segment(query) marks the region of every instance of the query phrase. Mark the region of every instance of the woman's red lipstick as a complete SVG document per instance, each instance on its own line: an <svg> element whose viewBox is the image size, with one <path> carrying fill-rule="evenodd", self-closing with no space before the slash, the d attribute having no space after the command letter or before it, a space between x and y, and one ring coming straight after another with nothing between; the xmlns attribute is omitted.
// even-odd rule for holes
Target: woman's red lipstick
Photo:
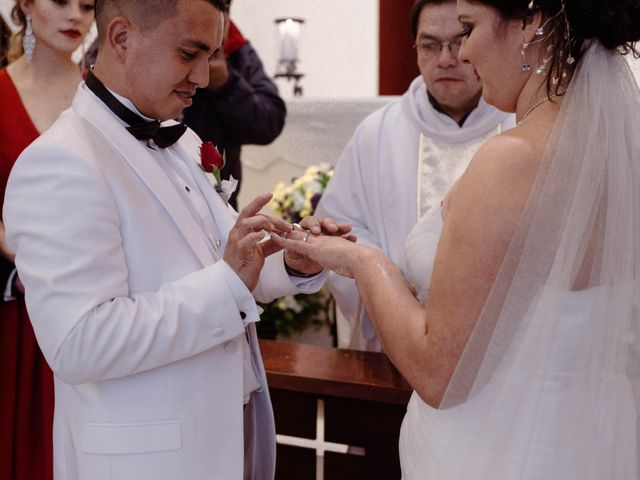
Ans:
<svg viewBox="0 0 640 480"><path fill-rule="evenodd" d="M60 32L71 38L75 39L81 36L81 32L77 30L73 29L68 29Z"/></svg>

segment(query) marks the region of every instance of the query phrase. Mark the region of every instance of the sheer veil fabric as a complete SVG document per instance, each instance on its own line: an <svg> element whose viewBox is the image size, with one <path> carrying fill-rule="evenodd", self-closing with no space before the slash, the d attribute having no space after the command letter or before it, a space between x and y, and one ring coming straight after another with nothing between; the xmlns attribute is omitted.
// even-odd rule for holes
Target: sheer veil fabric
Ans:
<svg viewBox="0 0 640 480"><path fill-rule="evenodd" d="M499 274L438 411L413 398L405 421L406 439L401 449L404 479L625 479L638 479L637 411L640 404L640 144L640 90L624 57L593 42L584 54L570 84L522 218Z"/></svg>

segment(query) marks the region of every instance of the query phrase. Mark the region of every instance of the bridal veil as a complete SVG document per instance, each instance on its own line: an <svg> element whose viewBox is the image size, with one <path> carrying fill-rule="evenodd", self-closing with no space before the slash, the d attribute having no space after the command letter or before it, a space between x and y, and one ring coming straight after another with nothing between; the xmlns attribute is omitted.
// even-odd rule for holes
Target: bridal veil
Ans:
<svg viewBox="0 0 640 480"><path fill-rule="evenodd" d="M569 86L526 207L497 278L435 418L407 426L414 436L434 436L440 456L433 478L452 479L556 478L561 479L638 479L638 409L640 398L640 90L624 57L593 40L583 56ZM418 449L408 453L406 478L418 478L430 455Z"/></svg>

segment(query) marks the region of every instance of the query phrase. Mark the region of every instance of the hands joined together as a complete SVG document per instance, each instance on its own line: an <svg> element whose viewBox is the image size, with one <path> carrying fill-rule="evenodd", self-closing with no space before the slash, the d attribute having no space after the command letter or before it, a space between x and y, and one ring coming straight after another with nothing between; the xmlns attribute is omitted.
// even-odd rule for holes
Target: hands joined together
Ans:
<svg viewBox="0 0 640 480"><path fill-rule="evenodd" d="M342 245L342 255L349 254L344 248L344 244L353 245L356 240L355 236L350 235L351 225L336 223L333 219L327 218L320 220L310 216L305 218L298 224L290 224L284 220L257 213L273 198L271 193L259 196L242 209L233 228L230 232L223 259L238 275L251 291L255 288L266 257L285 248L284 259L287 269L303 276L310 276L321 272L324 267L334 269L337 258L335 248ZM320 242L320 240L333 238L336 244ZM334 260L330 261L331 256Z"/></svg>

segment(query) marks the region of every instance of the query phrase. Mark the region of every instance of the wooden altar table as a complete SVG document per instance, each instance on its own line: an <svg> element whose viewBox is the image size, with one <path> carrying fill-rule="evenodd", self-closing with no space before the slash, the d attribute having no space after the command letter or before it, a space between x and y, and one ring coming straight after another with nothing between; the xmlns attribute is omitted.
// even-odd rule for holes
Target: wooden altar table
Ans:
<svg viewBox="0 0 640 480"><path fill-rule="evenodd" d="M278 438L277 480L320 480L399 479L398 441L400 426L412 390L384 354L323 347L280 341L260 340L261 347L274 408Z"/></svg>

